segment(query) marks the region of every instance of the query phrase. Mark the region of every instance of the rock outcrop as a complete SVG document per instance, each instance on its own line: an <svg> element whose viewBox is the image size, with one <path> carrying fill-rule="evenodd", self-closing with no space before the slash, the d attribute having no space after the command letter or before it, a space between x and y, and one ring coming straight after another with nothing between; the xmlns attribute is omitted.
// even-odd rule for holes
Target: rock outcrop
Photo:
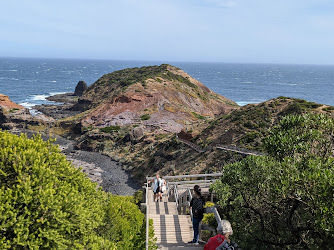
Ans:
<svg viewBox="0 0 334 250"><path fill-rule="evenodd" d="M144 134L144 130L143 127L135 127L135 129L134 127L130 133L130 139L133 141L140 139Z"/></svg>
<svg viewBox="0 0 334 250"><path fill-rule="evenodd" d="M191 129L192 126L207 119L211 119L218 115L226 113L238 107L236 103L222 96L215 93L180 69L170 65L165 64L158 66L153 66L120 70L103 76L88 88L71 109L76 110L86 111L84 117L80 118L84 126L92 126L101 128L111 126L127 126L133 124L141 125L147 131L161 131L158 133L177 133L184 129Z"/></svg>
<svg viewBox="0 0 334 250"><path fill-rule="evenodd" d="M8 96L1 94L0 95L0 128L3 129L14 129L18 127L23 128L28 124L38 123L37 122L37 120L33 119L28 109L11 101Z"/></svg>
<svg viewBox="0 0 334 250"><path fill-rule="evenodd" d="M74 95L78 96L82 96L87 89L87 83L84 81L79 81L75 89Z"/></svg>
<svg viewBox="0 0 334 250"><path fill-rule="evenodd" d="M9 110L17 110L24 109L24 107L15 103L10 100L8 96L1 94L0 95L0 106L2 109Z"/></svg>

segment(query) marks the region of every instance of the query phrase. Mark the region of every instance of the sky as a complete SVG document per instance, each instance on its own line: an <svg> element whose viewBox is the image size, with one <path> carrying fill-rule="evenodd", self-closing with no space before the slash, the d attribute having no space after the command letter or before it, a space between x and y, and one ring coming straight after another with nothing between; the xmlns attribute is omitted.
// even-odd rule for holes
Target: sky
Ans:
<svg viewBox="0 0 334 250"><path fill-rule="evenodd" d="M184 61L209 62L266 63L322 64L334 64L334 0L328 0L135 0L59 0L55 1L35 0L0 0L0 57L81 58L96 59L131 60Z"/></svg>

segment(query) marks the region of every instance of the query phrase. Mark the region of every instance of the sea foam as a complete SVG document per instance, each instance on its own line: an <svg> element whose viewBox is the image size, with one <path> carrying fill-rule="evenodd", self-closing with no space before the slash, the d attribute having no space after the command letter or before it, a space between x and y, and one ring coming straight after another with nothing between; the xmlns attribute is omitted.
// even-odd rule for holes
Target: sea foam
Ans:
<svg viewBox="0 0 334 250"><path fill-rule="evenodd" d="M48 97L48 95L35 95L31 96L30 100L31 98L31 100L42 101L46 100L46 97Z"/></svg>
<svg viewBox="0 0 334 250"><path fill-rule="evenodd" d="M34 106L35 106L35 104L26 102L23 102L18 104L22 106L30 109Z"/></svg>

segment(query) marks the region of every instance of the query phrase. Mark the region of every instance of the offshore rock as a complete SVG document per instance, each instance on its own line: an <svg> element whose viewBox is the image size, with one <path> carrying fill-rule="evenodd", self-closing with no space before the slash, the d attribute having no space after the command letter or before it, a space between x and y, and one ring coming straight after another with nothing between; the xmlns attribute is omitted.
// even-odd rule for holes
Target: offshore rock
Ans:
<svg viewBox="0 0 334 250"><path fill-rule="evenodd" d="M75 89L74 95L77 96L82 96L83 94L87 89L87 83L84 81L79 81Z"/></svg>

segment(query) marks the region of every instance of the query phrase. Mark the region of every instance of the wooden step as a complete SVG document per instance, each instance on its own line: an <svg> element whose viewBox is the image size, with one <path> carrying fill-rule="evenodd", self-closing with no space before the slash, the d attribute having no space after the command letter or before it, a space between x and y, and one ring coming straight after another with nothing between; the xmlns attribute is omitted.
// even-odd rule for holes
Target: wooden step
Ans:
<svg viewBox="0 0 334 250"><path fill-rule="evenodd" d="M157 243L167 243L165 244L175 243L175 244L187 242L192 240L193 234L191 223L189 215L172 215L150 214L149 217L153 219L153 224L155 232L155 236L157 239Z"/></svg>
<svg viewBox="0 0 334 250"><path fill-rule="evenodd" d="M175 203L159 202L157 203L153 203L148 205L148 213L151 214L167 214L176 215L178 214Z"/></svg>

